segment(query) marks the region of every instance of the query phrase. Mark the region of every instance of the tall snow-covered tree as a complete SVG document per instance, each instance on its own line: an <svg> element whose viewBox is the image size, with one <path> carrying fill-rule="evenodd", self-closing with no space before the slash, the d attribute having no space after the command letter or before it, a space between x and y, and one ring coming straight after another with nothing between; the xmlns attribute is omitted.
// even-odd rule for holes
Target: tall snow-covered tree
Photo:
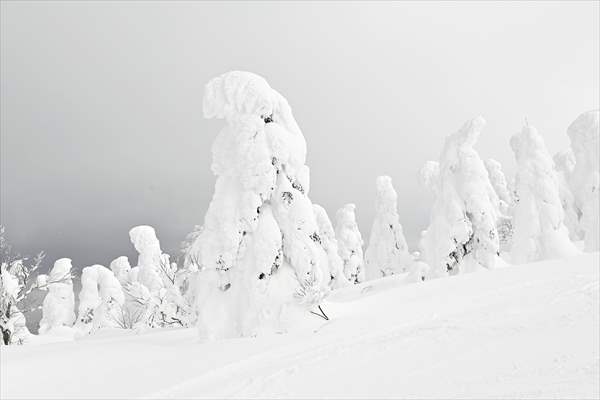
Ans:
<svg viewBox="0 0 600 400"><path fill-rule="evenodd" d="M356 221L355 212L355 205L350 203L345 205L336 212L336 223L335 227L336 237L338 241L338 251L343 263L345 277L352 283L360 283L366 281L366 275L363 251L363 240Z"/></svg>
<svg viewBox="0 0 600 400"><path fill-rule="evenodd" d="M56 260L52 269L46 279L47 283L46 285L48 292L44 299L42 310L43 313L39 328L39 333L44 334L55 328L65 326L69 327L73 325L76 317L74 309L75 303L71 270L72 268L71 259L66 258Z"/></svg>
<svg viewBox="0 0 600 400"><path fill-rule="evenodd" d="M474 146L486 121L481 116L469 121L457 132L447 137L438 164L430 161L422 171L422 177L435 195L435 199L431 213L429 226L422 236L420 246L430 267L430 277L442 277L448 273L467 272L480 267L494 268L499 250L499 242L496 224L498 217L498 198L490 182L487 171Z"/></svg>
<svg viewBox="0 0 600 400"><path fill-rule="evenodd" d="M600 158L599 121L599 110L592 110L582 114L569 126L567 131L576 162L571 177L571 185L576 205L581 213L580 225L584 235L584 247L586 251L598 251L600 247Z"/></svg>
<svg viewBox="0 0 600 400"><path fill-rule="evenodd" d="M543 259L560 258L571 255L576 254L577 250L570 240L568 231L564 224L564 213L560 199L558 181L553 162L542 137L534 127L526 124L521 131L511 137L510 144L514 152L517 164L516 187L518 202L515 207L513 220L514 228L513 243L511 251L512 262L519 264Z"/></svg>
<svg viewBox="0 0 600 400"><path fill-rule="evenodd" d="M368 246L365 255L366 272L368 280L399 273L407 272L413 260L408 248L399 219L397 208L397 193L393 187L391 178L387 176L379 176L376 181L375 215Z"/></svg>
<svg viewBox="0 0 600 400"><path fill-rule="evenodd" d="M203 105L204 117L224 119L226 124L214 142L212 170L217 178L214 194L205 217L203 228L197 231L192 243L187 246L186 263L197 263L199 268L196 301L198 305L199 330L202 336L215 337L253 335L266 326L280 327L288 321L287 314L302 315L303 311L318 303L327 291L331 274L327 255L320 242L319 229L312 204L309 198L309 168L305 165L306 153L306 142L293 116L288 102L261 77L248 72L234 71L215 78L206 85Z"/></svg>
<svg viewBox="0 0 600 400"><path fill-rule="evenodd" d="M564 221L565 225L569 231L569 236L572 241L578 241L584 236L579 222L580 212L575 203L575 198L571 190L571 180L575 165L575 157L571 149L569 149L556 153L553 157L555 168L557 175L559 190L559 195L564 213Z"/></svg>

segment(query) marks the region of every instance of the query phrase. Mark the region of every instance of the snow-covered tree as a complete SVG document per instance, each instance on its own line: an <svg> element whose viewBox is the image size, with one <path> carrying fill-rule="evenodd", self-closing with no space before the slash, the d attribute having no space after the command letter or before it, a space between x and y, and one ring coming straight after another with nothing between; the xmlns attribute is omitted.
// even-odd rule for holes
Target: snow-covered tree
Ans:
<svg viewBox="0 0 600 400"><path fill-rule="evenodd" d="M132 279L132 269L127 256L120 256L115 259L110 263L109 268L117 278L123 287L128 283L132 283L131 282L138 279Z"/></svg>
<svg viewBox="0 0 600 400"><path fill-rule="evenodd" d="M517 164L516 187L518 201L515 207L513 220L514 230L511 258L513 263L525 263L542 259L559 258L578 253L570 239L568 231L564 224L564 213L560 199L558 181L553 162L542 137L534 127L526 124L521 131L511 137L510 144L514 152Z"/></svg>
<svg viewBox="0 0 600 400"><path fill-rule="evenodd" d="M344 265L339 253L339 249L334 229L325 209L319 205L313 204L314 211L318 228L320 242L327 255L331 278L330 285L332 289L348 286L350 283L344 273Z"/></svg>
<svg viewBox="0 0 600 400"><path fill-rule="evenodd" d="M48 292L44 299L42 309L43 312L39 327L39 333L42 334L46 333L52 329L64 326L73 326L76 317L74 310L75 302L71 270L72 268L71 259L67 258L56 259L53 267L48 275L40 275L38 278L38 286L47 288ZM45 284L40 285L40 281L44 281Z"/></svg>
<svg viewBox="0 0 600 400"><path fill-rule="evenodd" d="M413 263L412 255L408 252L408 248L399 219L397 208L397 193L393 187L391 178L387 176L379 176L376 181L375 216L367 249L365 253L366 274L368 279L372 279L408 271L409 266Z"/></svg>
<svg viewBox="0 0 600 400"><path fill-rule="evenodd" d="M116 259L111 267L114 271L118 271L119 280L124 282L125 295L125 305L121 323L125 327L143 327L187 326L191 323L192 309L181 292L181 284L186 279L179 274L177 263L171 263L169 255L162 252L155 230L150 226L142 225L131 228L129 235L132 243L139 254L137 267L128 270L128 262L120 258Z"/></svg>
<svg viewBox="0 0 600 400"><path fill-rule="evenodd" d="M343 263L345 277L352 283L360 283L366 281L363 251L363 240L356 221L355 212L355 205L350 203L345 205L336 212L336 223L335 227L336 237L338 241L338 251Z"/></svg>
<svg viewBox="0 0 600 400"><path fill-rule="evenodd" d="M599 121L599 110L593 110L581 114L568 128L567 132L571 142L571 147L575 156L575 166L571 176L571 186L575 201L581 215L580 226L584 233L584 247L586 251L598 251L600 247L600 158Z"/></svg>
<svg viewBox="0 0 600 400"><path fill-rule="evenodd" d="M139 268L137 275L137 280L147 288L152 293L156 293L165 286L161 275L164 271L165 267L170 269L169 255L163 253L160 247L160 243L156 235L154 228L150 226L142 225L132 228L129 232L130 240L139 254L137 267Z"/></svg>
<svg viewBox="0 0 600 400"><path fill-rule="evenodd" d="M515 202L514 196L510 189L500 163L492 158L485 160L485 164L490 181L498 197L499 201L498 208L499 212L498 219L496 224L499 237L500 248L504 250L510 249L512 242L512 236L513 232L512 223L512 213Z"/></svg>
<svg viewBox="0 0 600 400"><path fill-rule="evenodd" d="M124 294L121 285L111 270L101 265L93 265L83 269L81 277L81 283L82 287L79 296L78 316L76 326L82 333L91 333L106 327L119 327L118 320L124 301Z"/></svg>
<svg viewBox="0 0 600 400"><path fill-rule="evenodd" d="M575 203L575 198L571 190L571 179L575 165L575 157L571 149L569 149L556 153L553 157L554 164L556 169L559 188L559 195L564 213L564 222L569 232L569 236L572 241L579 241L583 236L579 221L580 212Z"/></svg>
<svg viewBox="0 0 600 400"><path fill-rule="evenodd" d="M7 240L4 227L0 224L0 345L23 344L28 340L30 333L26 325L25 313L39 307L32 307L31 293L38 287L34 278L44 257L44 253L40 253L31 260L27 257L23 257L13 251Z"/></svg>
<svg viewBox="0 0 600 400"><path fill-rule="evenodd" d="M277 323L289 310L311 309L327 291L331 274L328 258L320 242L318 227L312 204L309 198L309 171L306 165L306 143L286 100L261 77L247 72L233 71L215 78L207 84L203 104L205 118L225 118L226 125L215 140L212 148L213 158L212 169L217 178L214 194L205 217L203 226L187 249L186 263L196 263L199 268L196 301L198 305L199 329L202 335L212 337L251 335L257 333L260 327L269 325L269 321ZM300 293L300 289L308 284L311 290Z"/></svg>
<svg viewBox="0 0 600 400"><path fill-rule="evenodd" d="M494 268L499 249L499 242L496 224L498 217L498 198L490 182L487 171L474 146L486 121L481 116L469 121L457 132L447 137L439 162L428 162L421 173L424 181L431 189L435 197L428 228L422 236L420 245L430 269L430 277L446 276L448 272L467 272L479 267Z"/></svg>

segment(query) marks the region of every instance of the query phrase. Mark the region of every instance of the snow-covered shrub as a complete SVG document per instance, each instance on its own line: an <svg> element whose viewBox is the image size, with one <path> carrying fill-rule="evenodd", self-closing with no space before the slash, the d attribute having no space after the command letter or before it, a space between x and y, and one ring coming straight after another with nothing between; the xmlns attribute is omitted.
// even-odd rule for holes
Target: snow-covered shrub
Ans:
<svg viewBox="0 0 600 400"><path fill-rule="evenodd" d="M325 209L319 205L313 204L314 211L318 227L318 234L320 239L320 243L327 254L331 278L330 285L332 289L348 286L350 283L344 273L344 265L339 253L339 249L334 229Z"/></svg>
<svg viewBox="0 0 600 400"><path fill-rule="evenodd" d="M235 71L224 74L210 81L206 86L203 105L205 118L224 118L226 125L214 141L212 170L217 177L214 194L205 217L203 228L195 230L193 241L187 248L186 264L195 263L199 267L196 302L198 306L199 329L202 335L213 337L252 335L270 319L279 319L286 305L300 307L300 301L293 296L304 281L314 281L321 290L327 291L331 274L327 255L322 246L313 207L309 197L309 171L306 165L306 142L293 116L287 101L262 78L252 73ZM307 302L305 308L313 307L312 302Z"/></svg>
<svg viewBox="0 0 600 400"><path fill-rule="evenodd" d="M350 203L345 205L336 212L336 223L335 227L336 237L338 241L338 251L343 263L345 277L352 283L360 283L366 281L363 251L363 240L356 221L355 212L355 205Z"/></svg>
<svg viewBox="0 0 600 400"><path fill-rule="evenodd" d="M571 149L569 149L556 153L553 157L555 168L557 175L559 190L559 195L564 213L564 222L569 232L569 236L572 241L577 241L582 239L584 234L581 229L579 221L580 215L580 211L575 202L575 198L571 190L571 180L575 165L575 157Z"/></svg>
<svg viewBox="0 0 600 400"><path fill-rule="evenodd" d="M62 258L55 261L54 265L47 277L40 275L38 281L38 286L47 288L48 292L43 301L42 312L43 312L39 327L39 333L44 334L54 328L65 326L73 326L76 317L74 310L75 302L71 270L72 268L71 259L67 258ZM40 280L45 282L40 286Z"/></svg>
<svg viewBox="0 0 600 400"><path fill-rule="evenodd" d="M413 260L408 248L399 219L397 208L397 194L393 187L390 176L379 176L376 180L375 216L367 249L365 253L365 259L367 278L372 279L407 271Z"/></svg>
<svg viewBox="0 0 600 400"><path fill-rule="evenodd" d="M5 228L0 224L0 341L0 345L23 344L28 340L30 333L26 325L25 313L39 307L32 307L30 295L37 285L33 278L44 257L42 252L31 260L13 252L12 247L8 242L5 235Z"/></svg>
<svg viewBox="0 0 600 400"><path fill-rule="evenodd" d="M568 128L567 132L571 142L571 147L575 156L575 166L571 176L571 186L575 201L581 215L580 220L580 225L584 235L584 247L586 251L598 251L600 247L600 171L599 109L582 113Z"/></svg>
<svg viewBox="0 0 600 400"><path fill-rule="evenodd" d="M525 263L538 260L564 257L577 253L576 248L570 240L568 231L564 224L564 213L559 194L559 185L552 159L541 136L535 128L527 124L522 130L511 137L510 144L514 152L517 164L516 187L518 201L515 207L513 221L514 228L513 243L511 251L511 262L516 263Z"/></svg>
<svg viewBox="0 0 600 400"><path fill-rule="evenodd" d="M504 250L510 249L512 242L513 227L512 226L512 214L515 202L513 194L509 188L508 184L500 163L493 159L486 159L485 164L490 181L499 199L498 209L499 213L496 225L499 237L500 248Z"/></svg>
<svg viewBox="0 0 600 400"><path fill-rule="evenodd" d="M85 333L92 333L99 329L107 327L119 327L118 321L120 317L122 307L124 303L124 294L121 285L111 270L101 265L93 265L83 269L81 277L82 288L79 294L78 318L75 326Z"/></svg>
<svg viewBox="0 0 600 400"><path fill-rule="evenodd" d="M474 146L485 123L481 116L469 121L457 132L447 137L438 164L429 161L420 174L433 193L435 198L431 213L429 226L421 238L420 247L430 269L430 277L444 276L448 273L468 272L479 267L494 268L499 249L499 242L496 224L498 217L498 198L490 182L487 171Z"/></svg>

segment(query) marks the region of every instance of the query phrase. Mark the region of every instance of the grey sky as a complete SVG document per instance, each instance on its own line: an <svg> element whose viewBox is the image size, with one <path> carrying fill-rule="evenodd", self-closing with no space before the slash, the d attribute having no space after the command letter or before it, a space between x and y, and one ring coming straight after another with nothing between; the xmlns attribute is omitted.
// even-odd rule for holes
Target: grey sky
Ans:
<svg viewBox="0 0 600 400"><path fill-rule="evenodd" d="M235 68L259 73L288 99L308 143L308 164L311 168L311 197L332 215L345 202L356 202L359 225L367 241L373 214L375 176L389 173L399 194L399 212L410 244L427 224L431 200L418 182L418 170L426 160L438 157L444 136L458 129L465 120L482 113L489 123L478 144L481 156L498 158L509 172L515 168L507 139L520 128L525 116L542 132L552 153L567 146L566 126L580 113L599 106L599 3L485 2L279 3L46 2L1 2L1 219L17 249L28 252L46 249L49 262L59 257L71 257L78 267L99 263L107 265L115 256L135 254L126 234L134 224L155 225L164 250L172 252L195 224L201 224L213 191L210 145L224 122L203 120L201 110L203 86L211 77Z"/></svg>

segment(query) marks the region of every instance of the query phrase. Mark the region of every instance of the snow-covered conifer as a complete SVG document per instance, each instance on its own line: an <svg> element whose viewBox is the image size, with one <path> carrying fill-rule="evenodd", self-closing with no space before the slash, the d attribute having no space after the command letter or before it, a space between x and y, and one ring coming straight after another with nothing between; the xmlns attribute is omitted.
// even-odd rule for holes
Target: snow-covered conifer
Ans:
<svg viewBox="0 0 600 400"><path fill-rule="evenodd" d="M517 164L516 187L518 201L515 207L513 220L514 230L511 258L513 263L525 263L542 259L559 258L574 254L578 251L570 240L568 231L564 224L564 213L560 199L558 181L553 162L542 137L534 127L526 124L521 131L511 137L510 144L515 154Z"/></svg>
<svg viewBox="0 0 600 400"><path fill-rule="evenodd" d="M600 167L599 110L593 110L581 114L568 128L567 132L571 142L571 147L575 156L576 163L571 178L571 185L576 204L581 214L580 225L584 235L584 247L586 251L599 251L600 245Z"/></svg>
<svg viewBox="0 0 600 400"><path fill-rule="evenodd" d="M391 178L387 176L379 176L376 180L375 216L367 249L365 253L366 274L368 279L373 279L407 271L413 260L408 248L399 219L397 208L397 193L393 187Z"/></svg>
<svg viewBox="0 0 600 400"><path fill-rule="evenodd" d="M75 303L71 271L72 267L70 258L62 258L55 261L54 265L47 279L46 285L48 292L44 299L42 308L43 314L40 322L39 333L43 334L54 328L65 326L72 326L75 321L75 316L74 307Z"/></svg>
<svg viewBox="0 0 600 400"><path fill-rule="evenodd" d="M179 273L177 263L171 263L169 255L162 252L155 230L150 226L143 225L132 228L129 233L130 239L139 254L137 267L133 268L124 275L123 270L127 271L127 265L124 260L118 261L114 266L127 282L124 286L126 295L125 300L125 326L146 326L150 327L189 326L192 312L191 306L182 294L180 284L186 279Z"/></svg>
<svg viewBox="0 0 600 400"><path fill-rule="evenodd" d="M336 223L335 227L336 237L338 241L338 251L343 263L345 277L352 283L360 283L366 281L363 251L363 240L356 221L355 212L355 205L350 203L345 205L336 212Z"/></svg>
<svg viewBox="0 0 600 400"><path fill-rule="evenodd" d="M112 261L109 266L111 270L117 278L122 286L125 286L126 284L131 282L131 266L129 262L128 257L124 256L120 256Z"/></svg>
<svg viewBox="0 0 600 400"><path fill-rule="evenodd" d="M512 212L515 202L514 196L509 187L501 165L498 161L490 158L485 161L485 165L487 170L490 181L499 199L498 210L499 210L498 219L496 224L499 237L500 248L504 250L510 249L512 242L512 236L513 232L512 223Z"/></svg>
<svg viewBox="0 0 600 400"><path fill-rule="evenodd" d="M32 300L30 295L34 289L39 288L34 277L44 257L45 253L41 252L31 260L27 257L23 257L13 251L5 235L5 227L0 224L0 341L0 345L22 344L28 341L31 335L26 325L25 313L40 307L32 307Z"/></svg>
<svg viewBox="0 0 600 400"><path fill-rule="evenodd" d="M85 333L90 333L105 327L118 327L119 314L124 303L124 294L121 285L111 270L101 265L93 265L83 269L81 277L82 288L79 294L79 301L77 322L75 326Z"/></svg>
<svg viewBox="0 0 600 400"><path fill-rule="evenodd" d="M331 278L330 285L333 289L348 286L350 283L344 273L344 269L343 262L339 254L338 245L334 229L325 209L319 205L313 204L315 216L316 218L321 244L327 254Z"/></svg>
<svg viewBox="0 0 600 400"><path fill-rule="evenodd" d="M496 226L498 215L498 198L490 182L487 171L474 146L485 123L481 116L469 121L457 132L447 137L438 165L429 162L422 171L422 176L431 188L435 196L435 200L431 213L429 227L422 236L420 245L430 269L430 277L442 277L449 272L466 272L479 267L494 268L499 249L499 241Z"/></svg>
<svg viewBox="0 0 600 400"><path fill-rule="evenodd" d="M579 216L580 212L575 203L575 198L571 190L571 179L575 165L575 157L571 149L569 149L556 153L553 157L554 164L556 169L559 188L559 195L564 212L564 221L565 225L569 231L569 236L572 241L579 241L583 236L579 221Z"/></svg>
<svg viewBox="0 0 600 400"><path fill-rule="evenodd" d="M156 293L165 286L163 280L162 274L165 267L170 267L169 256L163 253L160 247L160 243L156 235L154 228L150 226L142 225L132 228L129 232L130 240L139 254L137 267L139 268L137 275L137 280L147 288L152 293Z"/></svg>
<svg viewBox="0 0 600 400"><path fill-rule="evenodd" d="M325 293L328 288L331 274L327 255L321 246L317 222L309 195L309 171L306 165L306 142L293 116L287 101L262 78L252 73L235 71L216 77L207 84L203 104L205 118L225 118L226 125L213 143L213 158L212 169L217 178L214 194L205 217L204 224L187 250L186 263L197 263L199 268L197 291L199 327L201 334L212 337L252 335L270 319L278 319L284 307L295 307L305 300L297 291L307 282ZM313 300L304 305L310 309Z"/></svg>

